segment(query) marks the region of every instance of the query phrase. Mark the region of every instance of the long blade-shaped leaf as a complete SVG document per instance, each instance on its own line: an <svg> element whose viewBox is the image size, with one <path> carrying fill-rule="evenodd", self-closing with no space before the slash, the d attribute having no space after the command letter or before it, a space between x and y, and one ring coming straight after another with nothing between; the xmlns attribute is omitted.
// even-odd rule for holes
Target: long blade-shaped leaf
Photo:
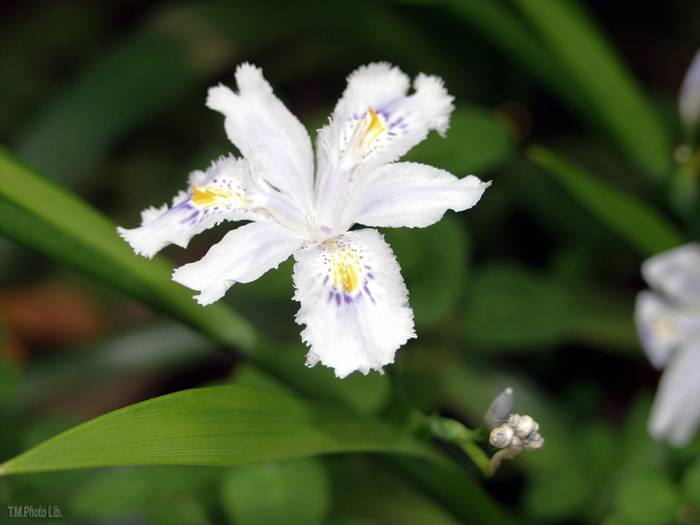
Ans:
<svg viewBox="0 0 700 525"><path fill-rule="evenodd" d="M214 305L205 309L192 300L190 292L170 280L170 267L162 261L149 261L135 256L130 249L118 236L112 223L88 205L51 182L35 173L12 157L8 151L0 147L0 232L16 241L75 267L85 273L114 286L122 291L147 303L194 327L221 343L250 347L255 336L249 325L224 305Z"/></svg>
<svg viewBox="0 0 700 525"><path fill-rule="evenodd" d="M406 433L392 426L358 418L338 408L301 399L279 391L232 385L188 390L156 398L109 413L67 431L2 464L0 474L6 474L124 465L185 464L208 465L233 465L342 452L384 452L433 457L429 449Z"/></svg>
<svg viewBox="0 0 700 525"><path fill-rule="evenodd" d="M654 109L632 77L617 57L585 11L571 0L515 0L516 4L544 40L548 49L560 62L560 67L571 75L574 85L586 94L591 104L590 109L607 129L610 136L633 162L646 172L658 176L668 175L672 155L670 138Z"/></svg>
<svg viewBox="0 0 700 525"><path fill-rule="evenodd" d="M644 257L666 250L683 243L683 238L673 225L651 207L629 195L618 190L555 154L539 147L532 147L528 156L553 176L602 222L623 237Z"/></svg>
<svg viewBox="0 0 700 525"><path fill-rule="evenodd" d="M582 111L589 107L584 96L577 92L569 76L563 73L557 61L546 48L528 30L514 12L502 3L489 0L441 0L444 4L492 42L503 54L505 59L523 69L537 81L555 93L568 104Z"/></svg>

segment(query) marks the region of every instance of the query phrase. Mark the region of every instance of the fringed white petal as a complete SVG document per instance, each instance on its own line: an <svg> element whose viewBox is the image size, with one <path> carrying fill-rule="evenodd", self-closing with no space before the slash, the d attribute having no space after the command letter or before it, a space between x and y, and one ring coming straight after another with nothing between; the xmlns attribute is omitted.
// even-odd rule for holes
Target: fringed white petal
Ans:
<svg viewBox="0 0 700 525"><path fill-rule="evenodd" d="M257 174L274 187L294 198L300 208L308 208L312 202L313 174L313 156L310 138L305 128L299 121L273 93L272 89L264 78L260 69L249 64L243 64L237 68L235 75L238 93L223 85L212 87L208 92L207 106L225 115L225 127L228 137L238 148L244 157L252 163Z"/></svg>
<svg viewBox="0 0 700 525"><path fill-rule="evenodd" d="M372 172L361 176L351 187L344 213L343 226L350 226L355 223L371 226L384 227L426 227L440 220L447 210L462 211L472 207L477 203L490 183L483 181L472 175L460 179L443 170L417 163L393 163L378 168Z"/></svg>
<svg viewBox="0 0 700 525"><path fill-rule="evenodd" d="M306 326L301 335L303 340L310 348L307 358L307 365L312 366L318 362L334 369L337 376L342 378L357 370L365 374L372 370L378 370L394 361L394 355L398 348L415 335L412 311L408 304L408 292L400 273L400 268L392 251L377 231L366 229L347 233L315 246L302 249L295 253L294 282L296 291L294 297L301 305L295 320Z"/></svg>
<svg viewBox="0 0 700 525"><path fill-rule="evenodd" d="M246 283L257 279L269 270L275 268L301 246L304 241L286 228L278 224L271 222L267 223L250 223L227 233L220 242L211 247L205 256L198 261L178 268L173 272L173 280L201 293L194 298L202 305L208 305L223 297L227 290L237 282Z"/></svg>
<svg viewBox="0 0 700 525"><path fill-rule="evenodd" d="M688 305L700 306L700 243L691 243L680 247L664 252L645 261L642 266L642 274L652 288L666 295L669 300L676 301Z"/></svg>
<svg viewBox="0 0 700 525"><path fill-rule="evenodd" d="M260 205L254 194L246 184L247 168L244 161L230 157L225 157L215 162L206 172L196 171L190 177L191 185L188 191L182 191L173 199L171 207L166 204L159 208L152 207L143 211L141 226L133 229L117 228L118 233L129 243L136 253L150 258L169 243L185 247L193 236L226 220L251 220L268 221L270 216L258 211Z"/></svg>
<svg viewBox="0 0 700 525"><path fill-rule="evenodd" d="M664 371L654 403L649 422L649 431L654 438L668 441L677 447L686 444L693 435L700 424L700 341L696 340L674 355L668 367Z"/></svg>
<svg viewBox="0 0 700 525"><path fill-rule="evenodd" d="M414 146L426 138L431 129L444 135L449 125L449 120L453 107L453 98L447 92L440 78L421 74L414 81L414 94L407 95L409 79L396 68L388 64L380 63L362 67L348 77L348 85L333 113L330 123L319 131L317 149L318 153L317 188L320 220L324 223L332 222L338 199L345 193L351 177L398 159Z"/></svg>

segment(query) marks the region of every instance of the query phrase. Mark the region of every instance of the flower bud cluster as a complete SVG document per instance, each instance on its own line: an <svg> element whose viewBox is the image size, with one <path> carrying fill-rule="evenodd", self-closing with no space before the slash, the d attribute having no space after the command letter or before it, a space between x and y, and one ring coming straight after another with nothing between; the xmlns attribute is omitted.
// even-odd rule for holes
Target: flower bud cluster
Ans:
<svg viewBox="0 0 700 525"><path fill-rule="evenodd" d="M535 450L541 448L544 444L544 439L539 432L539 424L528 415L510 414L506 422L494 428L491 432L489 437L489 441L492 446L501 449L509 449L511 452L516 453L524 449L529 450Z"/></svg>

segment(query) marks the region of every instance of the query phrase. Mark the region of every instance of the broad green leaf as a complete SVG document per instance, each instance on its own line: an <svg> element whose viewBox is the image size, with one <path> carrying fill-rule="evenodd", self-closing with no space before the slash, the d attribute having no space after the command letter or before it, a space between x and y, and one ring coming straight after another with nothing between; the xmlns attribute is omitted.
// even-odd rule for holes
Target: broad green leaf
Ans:
<svg viewBox="0 0 700 525"><path fill-rule="evenodd" d="M657 525L674 523L681 504L680 496L677 488L663 471L652 469L628 477L624 480L618 490L615 500L617 511L616 515L629 523L640 525Z"/></svg>
<svg viewBox="0 0 700 525"><path fill-rule="evenodd" d="M512 131L495 114L476 106L459 106L452 115L448 132L445 138L433 133L423 142L406 154L405 160L429 164L449 171L460 177L472 173L476 174L490 170L505 162L514 150L514 139Z"/></svg>
<svg viewBox="0 0 700 525"><path fill-rule="evenodd" d="M663 126L655 109L610 47L606 40L585 11L574 0L514 0L515 4L542 39L548 51L557 59L559 66L571 76L572 84L586 95L590 103L589 109L606 128L610 136L627 156L643 171L658 177L667 176L671 165L672 149L668 130Z"/></svg>
<svg viewBox="0 0 700 525"><path fill-rule="evenodd" d="M700 460L696 460L683 474L682 487L685 497L695 505L700 510Z"/></svg>
<svg viewBox="0 0 700 525"><path fill-rule="evenodd" d="M646 257L684 243L683 238L673 225L650 206L632 196L614 188L581 168L570 163L556 154L540 147L532 147L529 152L530 159L541 166L549 173L592 213L600 221L626 240L641 255Z"/></svg>
<svg viewBox="0 0 700 525"><path fill-rule="evenodd" d="M125 465L236 465L342 452L377 452L405 454L429 458L436 457L430 450L403 431L389 425L355 417L336 407L305 400L274 390L257 389L241 386L219 386L184 391L148 400L107 414L82 424L47 441L0 465L1 475L21 473Z"/></svg>
<svg viewBox="0 0 700 525"><path fill-rule="evenodd" d="M397 229L388 229L383 232L401 264L401 271L409 290L409 301L414 311L416 324L420 327L433 327L446 320L455 309L460 296L467 269L469 246L468 239L463 225L456 217L448 216L426 229L409 228Z"/></svg>
<svg viewBox="0 0 700 525"><path fill-rule="evenodd" d="M322 462L313 458L254 465L245 465L234 468L225 475L222 485L222 497L225 509L233 522L238 525L264 525L276 523L291 523L301 525L319 525L324 523L330 506L330 488Z"/></svg>
<svg viewBox="0 0 700 525"><path fill-rule="evenodd" d="M88 205L14 159L7 150L0 148L0 232L20 243L67 264L134 297L139 299L195 328L221 343L250 347L254 337L251 327L223 304L203 308L193 301L191 292L170 280L171 267L161 260L150 261L134 255L129 247L116 233L115 225Z"/></svg>
<svg viewBox="0 0 700 525"><path fill-rule="evenodd" d="M560 286L543 276L531 273L520 267L512 265L494 264L479 269L469 287L469 297L463 329L467 340L479 347L490 349L536 349L543 350L564 340L571 333L575 319L575 313L571 299Z"/></svg>

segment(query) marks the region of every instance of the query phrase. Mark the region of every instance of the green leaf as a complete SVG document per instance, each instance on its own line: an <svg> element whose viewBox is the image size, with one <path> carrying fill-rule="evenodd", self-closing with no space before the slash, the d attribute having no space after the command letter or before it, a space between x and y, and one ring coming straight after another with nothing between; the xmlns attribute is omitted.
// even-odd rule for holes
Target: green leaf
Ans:
<svg viewBox="0 0 700 525"><path fill-rule="evenodd" d="M683 474L682 485L685 497L690 501L700 510L700 460L696 460Z"/></svg>
<svg viewBox="0 0 700 525"><path fill-rule="evenodd" d="M505 162L514 151L514 139L512 131L492 113L476 106L459 106L452 115L448 132L445 138L433 133L423 142L406 154L405 160L430 164L449 171L459 176L490 170Z"/></svg>
<svg viewBox="0 0 700 525"><path fill-rule="evenodd" d="M222 487L222 496L225 508L232 521L238 525L263 525L275 523L290 523L302 525L319 525L324 522L330 506L330 489L322 463L312 458L307 459L236 467L226 474Z"/></svg>
<svg viewBox="0 0 700 525"><path fill-rule="evenodd" d="M617 516L627 522L639 525L659 525L675 523L675 517L681 505L681 501L677 488L662 470L648 470L628 477L621 483L616 498Z"/></svg>
<svg viewBox="0 0 700 525"><path fill-rule="evenodd" d="M570 75L573 85L587 96L590 103L589 109L607 130L611 138L616 141L621 150L642 170L658 177L668 176L671 164L672 150L670 137L667 129L663 126L655 109L610 47L603 35L578 3L571 0L515 0L515 4L541 37L548 50L557 60L561 68Z"/></svg>
<svg viewBox="0 0 700 525"><path fill-rule="evenodd" d="M503 3L490 0L442 0L443 4L493 43L501 52L506 60L518 66L531 75L535 80L548 88L569 104L585 112L587 104L570 80L569 76L563 73L556 60L541 43L533 37L523 23Z"/></svg>
<svg viewBox="0 0 700 525"><path fill-rule="evenodd" d="M524 269L513 265L491 265L480 269L469 287L470 300L467 309L464 327L464 332L468 340L479 347L490 349L509 349L526 348L544 349L565 339L570 333L574 324L575 316L572 303L564 290L555 283L542 276L530 273Z"/></svg>
<svg viewBox="0 0 700 525"><path fill-rule="evenodd" d="M684 239L674 226L650 206L632 196L610 186L605 182L595 177L583 169L572 164L554 153L539 147L532 147L528 154L531 160L540 165L570 192L599 220L626 240L641 255L646 257L682 244Z"/></svg>
<svg viewBox="0 0 700 525"><path fill-rule="evenodd" d="M425 229L410 228L390 229L383 232L401 264L401 271L407 283L411 305L414 311L416 323L419 327L433 327L446 320L455 309L460 297L468 263L468 238L462 224L455 217L447 216L437 223Z"/></svg>
<svg viewBox="0 0 700 525"><path fill-rule="evenodd" d="M342 452L381 452L413 455L427 458L436 457L429 449L399 429L382 423L357 418L338 408L297 398L275 390L255 389L242 386L218 386L184 391L148 400L104 415L73 428L0 465L1 475L21 473L123 465L236 465Z"/></svg>
<svg viewBox="0 0 700 525"><path fill-rule="evenodd" d="M252 328L234 312L221 303L203 309L193 301L191 292L170 280L171 267L162 260L150 261L136 256L116 232L115 225L88 205L14 159L8 151L0 147L0 232L22 244L61 261L146 303L197 329L220 343L248 348L253 344L254 336Z"/></svg>

